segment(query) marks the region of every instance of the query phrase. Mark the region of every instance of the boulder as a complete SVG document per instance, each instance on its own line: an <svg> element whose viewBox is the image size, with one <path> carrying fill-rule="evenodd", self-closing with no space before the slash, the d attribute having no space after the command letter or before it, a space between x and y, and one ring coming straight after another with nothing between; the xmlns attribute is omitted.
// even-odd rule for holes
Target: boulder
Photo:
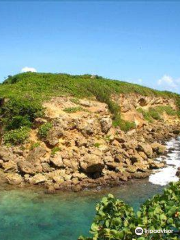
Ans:
<svg viewBox="0 0 180 240"><path fill-rule="evenodd" d="M33 185L45 182L47 181L47 177L42 174L38 173L40 174L37 174L34 176L30 178L29 179L30 184L34 184Z"/></svg>
<svg viewBox="0 0 180 240"><path fill-rule="evenodd" d="M102 132L107 133L112 126L112 119L109 117L105 118L103 118L100 120L101 128Z"/></svg>
<svg viewBox="0 0 180 240"><path fill-rule="evenodd" d="M61 155L59 152L57 153L53 156L50 158L50 162L56 167L63 167L64 166Z"/></svg>
<svg viewBox="0 0 180 240"><path fill-rule="evenodd" d="M145 153L147 156L147 157L151 158L153 153L151 145L146 143L139 143L136 149L138 150L136 151L141 151Z"/></svg>
<svg viewBox="0 0 180 240"><path fill-rule="evenodd" d="M15 173L8 173L6 176L6 180L7 180L9 184L14 185L18 185L22 183L23 181L23 179L19 174Z"/></svg>
<svg viewBox="0 0 180 240"><path fill-rule="evenodd" d="M46 142L51 146L56 146L59 142L59 138L61 138L64 134L63 130L57 127L53 127L48 133L47 137L46 138Z"/></svg>
<svg viewBox="0 0 180 240"><path fill-rule="evenodd" d="M30 163L35 162L41 161L39 160L44 157L46 153L46 149L44 147L40 146L39 146L37 147L36 147L32 150L30 151L26 159L27 162L32 162Z"/></svg>
<svg viewBox="0 0 180 240"><path fill-rule="evenodd" d="M161 154L165 153L166 149L166 147L165 146L160 144L160 143L155 142L151 144L151 146L153 150L153 152L155 152L157 154Z"/></svg>
<svg viewBox="0 0 180 240"><path fill-rule="evenodd" d="M80 166L83 172L84 171L85 173L89 173L102 172L102 171L104 167L104 163L102 159L98 156L94 154L87 154L81 158L80 161Z"/></svg>
<svg viewBox="0 0 180 240"><path fill-rule="evenodd" d="M36 173L36 169L32 163L25 161L22 161L18 162L18 167L20 172L27 174L35 174Z"/></svg>
<svg viewBox="0 0 180 240"><path fill-rule="evenodd" d="M9 148L2 146L4 147L0 147L0 159L4 161L5 162L12 160L13 160L14 157L12 152L11 148Z"/></svg>
<svg viewBox="0 0 180 240"><path fill-rule="evenodd" d="M4 172L16 172L17 170L17 164L13 161L11 160L7 162L4 162L3 161L2 166L4 170Z"/></svg>

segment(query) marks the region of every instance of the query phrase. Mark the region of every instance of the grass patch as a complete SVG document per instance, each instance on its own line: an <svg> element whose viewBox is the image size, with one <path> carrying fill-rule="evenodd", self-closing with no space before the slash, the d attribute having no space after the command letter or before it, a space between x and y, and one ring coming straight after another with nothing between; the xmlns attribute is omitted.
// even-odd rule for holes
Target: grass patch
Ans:
<svg viewBox="0 0 180 240"><path fill-rule="evenodd" d="M81 107L68 107L70 108L66 108L62 110L68 113L74 113L79 111L83 111L85 110Z"/></svg>
<svg viewBox="0 0 180 240"><path fill-rule="evenodd" d="M29 136L30 128L25 127L21 127L21 128L9 131L4 134L3 139L5 143L5 144L16 145L21 144L25 142L25 140L27 140Z"/></svg>
<svg viewBox="0 0 180 240"><path fill-rule="evenodd" d="M132 129L136 128L136 126L134 122L132 122L126 121L117 116L113 121L113 126L115 127L119 126L121 129L122 130L126 132Z"/></svg>
<svg viewBox="0 0 180 240"><path fill-rule="evenodd" d="M166 112L168 115L173 116L179 115L178 114L178 112L174 110L171 106L158 106L154 108L149 108L149 110L147 111L141 108L138 108L137 111L141 113L142 113L143 116L145 120L150 121L148 122L153 122L153 120L158 120L162 119L162 116L160 116L164 113L162 112Z"/></svg>
<svg viewBox="0 0 180 240"><path fill-rule="evenodd" d="M54 147L51 151L51 155L54 156L57 152L61 151L61 148L59 147Z"/></svg>

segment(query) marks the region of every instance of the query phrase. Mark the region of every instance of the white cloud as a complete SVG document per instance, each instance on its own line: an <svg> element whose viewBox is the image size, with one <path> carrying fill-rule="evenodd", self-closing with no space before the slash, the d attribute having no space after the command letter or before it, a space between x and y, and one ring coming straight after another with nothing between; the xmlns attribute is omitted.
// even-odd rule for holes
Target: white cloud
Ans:
<svg viewBox="0 0 180 240"><path fill-rule="evenodd" d="M21 72L37 72L37 70L35 68L25 67L21 69Z"/></svg>
<svg viewBox="0 0 180 240"><path fill-rule="evenodd" d="M157 84L162 86L162 87L166 88L170 87L168 88L174 89L178 87L178 82L180 82L180 79L173 79L171 76L165 75L160 79L158 80Z"/></svg>

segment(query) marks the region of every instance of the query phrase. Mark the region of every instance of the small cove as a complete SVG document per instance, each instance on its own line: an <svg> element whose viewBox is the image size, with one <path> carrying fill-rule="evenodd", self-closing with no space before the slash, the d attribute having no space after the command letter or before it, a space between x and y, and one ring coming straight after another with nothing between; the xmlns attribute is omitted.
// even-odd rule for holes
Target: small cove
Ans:
<svg viewBox="0 0 180 240"><path fill-rule="evenodd" d="M103 196L111 193L132 206L133 206L136 211L143 202L154 195L154 194L162 192L164 187L172 178L166 178L164 169L171 167L175 170L179 163L179 159L180 139L178 138L167 142L167 147L171 151L165 156L161 158L170 165L159 171L155 170L149 179L134 180L117 187L103 189L98 191L94 190L89 190L77 193L69 192L59 192L53 195L46 195L43 190L39 188L16 189L10 186L0 186L0 239L7 240L71 240L76 240L80 234L88 235L89 229L94 216L96 203L100 201ZM176 180L174 172L170 174L174 181ZM157 180L154 183L152 180L153 178ZM155 174L161 174L160 176Z"/></svg>

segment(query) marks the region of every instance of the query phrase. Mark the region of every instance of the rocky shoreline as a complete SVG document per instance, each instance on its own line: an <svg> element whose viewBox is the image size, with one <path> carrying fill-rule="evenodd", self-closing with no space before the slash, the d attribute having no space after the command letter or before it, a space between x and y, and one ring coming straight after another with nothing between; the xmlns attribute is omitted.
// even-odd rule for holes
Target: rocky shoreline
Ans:
<svg viewBox="0 0 180 240"><path fill-rule="evenodd" d="M75 113L66 113L61 110L68 106L72 107L72 103L69 99L57 99L45 104L46 109L46 113L45 117L36 119L28 142L23 145L17 146L7 146L2 144L0 148L0 168L1 180L10 184L22 187L30 185L39 185L45 188L47 193L53 193L57 190L68 191L79 191L86 189L119 185L131 179L139 179L148 177L154 169L162 168L165 163L153 160L160 155L165 154L166 148L162 143L171 138L178 136L180 132L180 123L177 117L171 117L163 116L166 120L157 120L152 123L148 123L144 120L142 115L136 111L139 103L145 105L145 100L142 102L142 96L136 97L128 105L126 98L123 104L127 107L121 108L123 114L127 116L133 115L138 122L135 129L125 132L113 126L112 119L106 104L94 101L81 100L78 104L84 108ZM40 138L38 130L40 126L50 122L51 127L45 136ZM163 102L156 99L150 104L163 104ZM73 107L77 107L75 103Z"/></svg>

